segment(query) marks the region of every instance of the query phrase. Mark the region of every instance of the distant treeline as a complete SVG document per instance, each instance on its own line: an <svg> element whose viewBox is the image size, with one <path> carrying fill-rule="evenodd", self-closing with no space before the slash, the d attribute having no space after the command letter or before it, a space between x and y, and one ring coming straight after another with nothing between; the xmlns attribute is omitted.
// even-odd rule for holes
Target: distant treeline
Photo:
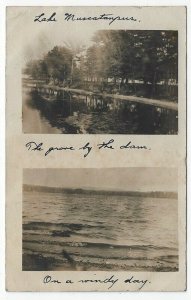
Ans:
<svg viewBox="0 0 191 300"><path fill-rule="evenodd" d="M75 194L82 194L89 195L87 194L101 195L105 195L109 196L114 195L123 196L142 197L163 198L177 198L177 193L175 192L165 192L159 191L145 192L125 191L102 190L85 189L77 188L69 188L53 187L41 186L33 185L23 184L23 191L32 191L43 192L54 193Z"/></svg>

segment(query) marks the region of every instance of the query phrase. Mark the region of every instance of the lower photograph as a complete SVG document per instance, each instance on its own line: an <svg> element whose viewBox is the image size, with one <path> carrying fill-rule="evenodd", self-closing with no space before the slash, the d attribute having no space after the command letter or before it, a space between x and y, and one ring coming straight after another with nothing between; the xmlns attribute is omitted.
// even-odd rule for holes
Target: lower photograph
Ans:
<svg viewBox="0 0 191 300"><path fill-rule="evenodd" d="M22 271L28 271L123 271L174 272L179 270L178 231L178 172L176 168L138 167L131 167L127 168L95 168L41 169L23 169L22 245Z"/></svg>

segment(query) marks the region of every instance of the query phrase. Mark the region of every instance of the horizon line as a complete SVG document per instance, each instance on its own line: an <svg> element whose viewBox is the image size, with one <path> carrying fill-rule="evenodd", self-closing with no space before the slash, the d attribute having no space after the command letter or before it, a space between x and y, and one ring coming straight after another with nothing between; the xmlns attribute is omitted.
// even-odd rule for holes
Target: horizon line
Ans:
<svg viewBox="0 0 191 300"><path fill-rule="evenodd" d="M41 185L33 184L23 183L23 187L25 185L39 187L51 188L66 189L70 189L77 190L75 189L86 190L92 190L109 191L116 191L133 192L169 192L178 193L178 191L176 190L130 190L122 189L116 188L118 189L107 188L107 186L104 190L104 188L94 187L77 187L79 186L74 187L68 186L69 187L59 186L53 186Z"/></svg>

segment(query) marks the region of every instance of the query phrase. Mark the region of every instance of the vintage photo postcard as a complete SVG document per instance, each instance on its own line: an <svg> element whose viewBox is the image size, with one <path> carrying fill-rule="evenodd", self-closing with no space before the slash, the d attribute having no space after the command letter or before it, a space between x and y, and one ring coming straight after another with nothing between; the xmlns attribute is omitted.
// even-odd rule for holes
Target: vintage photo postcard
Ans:
<svg viewBox="0 0 191 300"><path fill-rule="evenodd" d="M159 7L58 7L34 6L30 7L7 7L6 16L6 228L6 287L8 291L138 291L186 291L186 79L186 6Z"/></svg>

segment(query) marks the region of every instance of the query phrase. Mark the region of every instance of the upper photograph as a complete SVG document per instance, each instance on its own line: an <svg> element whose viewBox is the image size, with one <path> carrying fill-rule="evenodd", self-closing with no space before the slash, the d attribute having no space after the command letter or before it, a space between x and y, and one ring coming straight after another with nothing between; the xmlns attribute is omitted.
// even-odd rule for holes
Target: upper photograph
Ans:
<svg viewBox="0 0 191 300"><path fill-rule="evenodd" d="M22 96L23 106L22 110L23 128L23 133L46 134L130 134L172 135L178 134L178 31L156 30L99 30L89 31L85 34L72 32L53 37L51 41L49 36L43 33L31 48L26 48L22 72Z"/></svg>

